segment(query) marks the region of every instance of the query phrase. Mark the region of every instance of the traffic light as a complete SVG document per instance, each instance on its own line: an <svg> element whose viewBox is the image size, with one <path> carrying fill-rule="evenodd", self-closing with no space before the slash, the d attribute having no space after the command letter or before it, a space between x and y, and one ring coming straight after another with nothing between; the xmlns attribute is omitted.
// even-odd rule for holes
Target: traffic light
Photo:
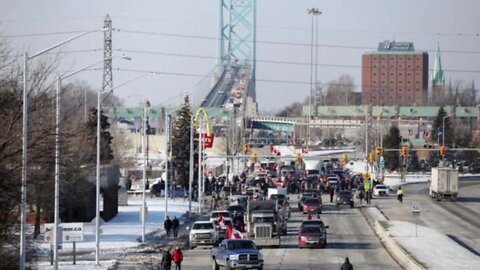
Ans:
<svg viewBox="0 0 480 270"><path fill-rule="evenodd" d="M249 145L248 144L244 144L243 146L243 150L242 148L244 154L247 154L249 151Z"/></svg>
<svg viewBox="0 0 480 270"><path fill-rule="evenodd" d="M301 164L301 158L300 153L296 153L295 162L298 166L299 165Z"/></svg>
<svg viewBox="0 0 480 270"><path fill-rule="evenodd" d="M375 162L375 158L373 150L372 152L369 152L369 154L368 159L370 164L373 164Z"/></svg>
<svg viewBox="0 0 480 270"><path fill-rule="evenodd" d="M255 152L253 152L251 156L251 160L252 164L258 163L257 162L257 153Z"/></svg>
<svg viewBox="0 0 480 270"><path fill-rule="evenodd" d="M381 150L380 146L377 146L375 150L375 152L376 156L380 156L381 154Z"/></svg>
<svg viewBox="0 0 480 270"><path fill-rule="evenodd" d="M406 155L407 157L408 151L408 147L407 145L403 145L401 149L401 156L405 157Z"/></svg>
<svg viewBox="0 0 480 270"><path fill-rule="evenodd" d="M446 151L446 147L443 145L442 145L439 150L439 152L442 157L445 156Z"/></svg>

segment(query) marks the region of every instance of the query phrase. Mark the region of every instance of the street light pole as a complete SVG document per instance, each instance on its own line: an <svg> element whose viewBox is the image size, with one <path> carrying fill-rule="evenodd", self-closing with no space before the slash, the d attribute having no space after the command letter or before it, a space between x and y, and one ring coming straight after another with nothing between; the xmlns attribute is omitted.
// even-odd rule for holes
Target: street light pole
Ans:
<svg viewBox="0 0 480 270"><path fill-rule="evenodd" d="M145 241L145 228L147 216L146 205L145 197L146 187L146 181L145 181L147 176L146 173L147 164L146 153L146 147L147 125L147 110L150 106L150 103L146 100L144 104L143 117L143 124L142 145L143 167L143 181L142 186L143 184L142 201L142 215L141 213L142 221L142 243L146 242Z"/></svg>
<svg viewBox="0 0 480 270"><path fill-rule="evenodd" d="M314 110L312 109L313 103L316 106L316 102L312 102L313 93L316 93L317 89L317 73L318 37L318 19L315 18L323 13L316 8L307 9L308 15L312 15L311 28L311 50L310 73L310 81L309 104L309 116L307 130L307 141L306 145L308 150L310 145L311 137L311 121L313 117ZM316 29L315 37L316 41L315 58L315 83L313 83L314 77L313 75L314 55L313 45L314 41L314 22L316 22L316 26L315 31Z"/></svg>
<svg viewBox="0 0 480 270"><path fill-rule="evenodd" d="M194 137L193 139L194 133L194 116L192 111L190 119L190 146L189 167L189 192L188 190L189 198L189 205L188 207L189 215L191 214L192 202L192 192L193 176L194 172L193 168L194 156Z"/></svg>
<svg viewBox="0 0 480 270"><path fill-rule="evenodd" d="M137 80L147 75L155 74L153 73L145 73L124 82L108 90L103 91L100 88L97 92L97 130L96 169L96 218L95 227L95 265L99 267L100 243L99 245L100 235L100 148L101 142L100 138L101 134L101 97L104 92L108 92L110 93L114 90L136 80ZM126 56L121 57L127 60L131 60L131 58Z"/></svg>
<svg viewBox="0 0 480 270"><path fill-rule="evenodd" d="M100 61L86 66L63 76L59 76L57 80L56 91L56 100L55 135L55 165L54 206L54 220L53 237L54 247L53 251L54 269L58 269L58 253L59 233L59 226L61 222L60 217L59 211L60 203L59 205L60 191L60 172L61 168L60 161L60 125L61 103L61 84L62 80L72 76L93 66L105 60Z"/></svg>
<svg viewBox="0 0 480 270"><path fill-rule="evenodd" d="M199 147L198 164L198 183L197 187L198 191L198 199L199 209L198 211L201 215L202 211L202 158L203 152L202 154L203 138L203 118L200 118L199 131L199 142L198 149Z"/></svg>
<svg viewBox="0 0 480 270"><path fill-rule="evenodd" d="M170 129L169 131L170 125L170 114L166 112L165 117L165 137L166 142L165 155L166 156L165 161L165 174L166 178L165 183L165 209L164 218L165 220L168 215L168 209L169 185L168 187L169 181L169 171L168 167L169 157L170 152L169 149L170 143L169 145L170 133Z"/></svg>

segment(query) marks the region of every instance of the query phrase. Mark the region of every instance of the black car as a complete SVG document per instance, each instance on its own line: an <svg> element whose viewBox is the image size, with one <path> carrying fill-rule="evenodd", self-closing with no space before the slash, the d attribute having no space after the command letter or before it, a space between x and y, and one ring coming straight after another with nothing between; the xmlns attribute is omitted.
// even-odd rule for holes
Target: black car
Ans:
<svg viewBox="0 0 480 270"><path fill-rule="evenodd" d="M337 192L336 197L336 201L335 201L337 208L341 206L342 205L350 205L351 209L352 208L354 207L354 203L353 196L352 192L347 190L341 190Z"/></svg>

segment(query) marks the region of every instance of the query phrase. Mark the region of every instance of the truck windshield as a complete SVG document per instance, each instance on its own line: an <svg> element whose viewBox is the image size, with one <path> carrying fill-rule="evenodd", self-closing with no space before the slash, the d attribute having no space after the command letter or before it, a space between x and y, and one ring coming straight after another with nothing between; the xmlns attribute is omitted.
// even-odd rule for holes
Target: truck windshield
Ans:
<svg viewBox="0 0 480 270"><path fill-rule="evenodd" d="M214 227L213 228L213 223L196 223L194 224L192 229L197 230L204 230L213 229Z"/></svg>
<svg viewBox="0 0 480 270"><path fill-rule="evenodd" d="M274 223L274 217L254 217L253 219L253 223Z"/></svg>
<svg viewBox="0 0 480 270"><path fill-rule="evenodd" d="M230 241L229 240L227 249L230 250L247 249L257 249L253 242L247 241Z"/></svg>

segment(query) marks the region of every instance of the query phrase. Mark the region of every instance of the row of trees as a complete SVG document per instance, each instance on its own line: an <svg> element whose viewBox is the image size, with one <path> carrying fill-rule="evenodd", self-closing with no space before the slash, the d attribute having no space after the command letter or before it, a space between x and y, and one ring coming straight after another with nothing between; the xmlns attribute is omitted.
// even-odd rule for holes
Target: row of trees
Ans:
<svg viewBox="0 0 480 270"><path fill-rule="evenodd" d="M314 90L313 104L315 103L319 106L338 106L359 105L355 99L355 88L354 79L349 75L342 75L337 79L323 83L319 82ZM476 106L478 102L478 94L474 82L467 84L462 81L456 81L455 83L449 82L445 87L445 94L443 98L436 97L434 106ZM279 116L284 116L288 115L298 117L302 115L301 107L309 104L309 98L307 97L303 103L295 103L291 105L279 112Z"/></svg>
<svg viewBox="0 0 480 270"><path fill-rule="evenodd" d="M21 59L17 59L6 40L0 37L0 194L1 206L0 211L0 269L18 269L20 184L21 184L22 158L23 77ZM55 83L52 79L56 69L59 57L31 63L30 64L27 80L28 84L28 157L27 201L29 213L29 222L34 222L35 226L34 235L28 237L35 237L39 234L41 221L53 222L54 196L55 140ZM74 82L64 85L61 90L62 100L60 150L61 148L61 174L60 213L63 222L82 220L86 210L82 205L94 184L87 182L88 167L94 172L94 161L96 157L96 123L95 92L85 83ZM113 137L108 132L109 125L106 117L102 115L102 139L101 159L104 164L109 163L114 159L113 150L109 147ZM85 118L85 107L91 107L86 120ZM85 104L85 94L89 103Z"/></svg>

